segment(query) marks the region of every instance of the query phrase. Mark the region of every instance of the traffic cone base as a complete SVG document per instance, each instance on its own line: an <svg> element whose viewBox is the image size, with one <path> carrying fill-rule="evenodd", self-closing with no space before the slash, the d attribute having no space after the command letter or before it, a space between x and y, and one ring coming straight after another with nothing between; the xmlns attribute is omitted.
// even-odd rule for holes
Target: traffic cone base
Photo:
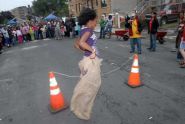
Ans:
<svg viewBox="0 0 185 124"><path fill-rule="evenodd" d="M54 114L66 109L69 108L69 104L65 104L62 108L58 109L51 108L53 107L50 105L48 105L49 111Z"/></svg>
<svg viewBox="0 0 185 124"><path fill-rule="evenodd" d="M50 89L50 103L49 108L50 112L55 113L56 113L67 108L68 106L68 104L66 104L63 94L61 92L56 80L53 72L51 72L49 73Z"/></svg>
<svg viewBox="0 0 185 124"><path fill-rule="evenodd" d="M126 85L132 88L135 88L140 87L145 85L143 83L140 83L140 85L131 85L127 82L129 81L125 82Z"/></svg>

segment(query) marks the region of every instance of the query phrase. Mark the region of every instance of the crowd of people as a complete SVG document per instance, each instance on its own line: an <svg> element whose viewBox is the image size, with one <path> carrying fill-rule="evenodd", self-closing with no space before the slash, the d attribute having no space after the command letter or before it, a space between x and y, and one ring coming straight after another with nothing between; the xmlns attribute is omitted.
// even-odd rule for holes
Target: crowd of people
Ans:
<svg viewBox="0 0 185 124"><path fill-rule="evenodd" d="M63 38L64 37L74 37L77 35L79 35L80 27L76 22L74 18L66 18L65 23L63 20L51 21L39 23L37 22L24 22L23 24L14 26L1 26L0 29L0 55L2 52L3 47L8 47L8 48L16 45L35 40L39 40L47 38L54 38L57 40L59 40Z"/></svg>

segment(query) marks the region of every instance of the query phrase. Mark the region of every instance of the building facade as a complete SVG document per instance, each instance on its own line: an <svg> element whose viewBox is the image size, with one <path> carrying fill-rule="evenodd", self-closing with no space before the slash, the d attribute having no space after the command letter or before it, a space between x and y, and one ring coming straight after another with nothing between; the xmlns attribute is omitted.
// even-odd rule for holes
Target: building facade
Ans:
<svg viewBox="0 0 185 124"><path fill-rule="evenodd" d="M11 10L11 13L17 18L19 18L25 20L27 19L27 15L29 14L29 9L25 6L20 6L22 7L18 7Z"/></svg>
<svg viewBox="0 0 185 124"><path fill-rule="evenodd" d="M140 0L69 0L69 11L70 15L77 16L78 16L81 10L85 7L87 7L95 9L98 14L98 18L99 17L103 14L107 15L111 13L119 13L123 15L125 15L125 14L130 12L134 10L134 9L137 5L138 1L142 1Z"/></svg>
<svg viewBox="0 0 185 124"><path fill-rule="evenodd" d="M112 13L121 13L119 14L123 15L127 14L133 11L136 7L139 1L140 0L111 0L111 2L112 10L111 8Z"/></svg>
<svg viewBox="0 0 185 124"><path fill-rule="evenodd" d="M111 13L111 0L69 0L69 14L72 16L79 16L80 12L82 9L87 7L96 10L97 14L98 14L98 18L100 18L102 14L103 14L107 15Z"/></svg>

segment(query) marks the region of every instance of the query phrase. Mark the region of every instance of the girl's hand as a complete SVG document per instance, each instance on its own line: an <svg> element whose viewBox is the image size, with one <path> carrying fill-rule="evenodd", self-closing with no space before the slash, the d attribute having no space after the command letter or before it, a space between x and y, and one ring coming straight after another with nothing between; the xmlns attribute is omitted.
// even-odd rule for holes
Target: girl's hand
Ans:
<svg viewBox="0 0 185 124"><path fill-rule="evenodd" d="M95 59L96 55L96 51L95 48L90 56L90 59Z"/></svg>

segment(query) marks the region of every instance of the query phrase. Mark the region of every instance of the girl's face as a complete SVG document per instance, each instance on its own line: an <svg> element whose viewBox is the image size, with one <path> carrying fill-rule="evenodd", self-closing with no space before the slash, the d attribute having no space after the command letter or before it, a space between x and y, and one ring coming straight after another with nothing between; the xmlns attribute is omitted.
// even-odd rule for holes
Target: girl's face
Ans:
<svg viewBox="0 0 185 124"><path fill-rule="evenodd" d="M90 20L89 23L90 28L95 29L95 28L97 24L97 18L93 19L95 20Z"/></svg>

